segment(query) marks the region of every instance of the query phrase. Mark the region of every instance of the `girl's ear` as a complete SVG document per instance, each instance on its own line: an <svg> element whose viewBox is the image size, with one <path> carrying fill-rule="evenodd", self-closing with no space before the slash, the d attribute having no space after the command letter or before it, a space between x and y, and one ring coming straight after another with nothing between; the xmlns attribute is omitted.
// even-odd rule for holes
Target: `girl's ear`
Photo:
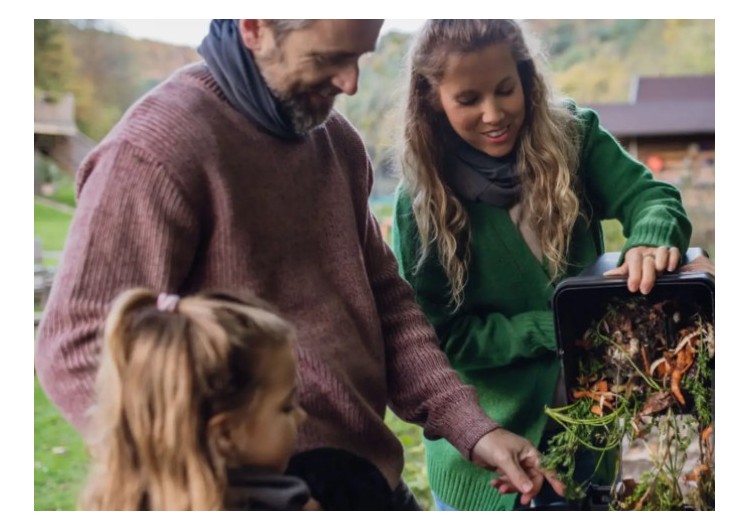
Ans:
<svg viewBox="0 0 750 530"><path fill-rule="evenodd" d="M207 435L209 440L209 444L212 444L223 458L230 461L236 453L235 445L232 436L232 421L229 413L224 412L213 416L209 421L207 425Z"/></svg>

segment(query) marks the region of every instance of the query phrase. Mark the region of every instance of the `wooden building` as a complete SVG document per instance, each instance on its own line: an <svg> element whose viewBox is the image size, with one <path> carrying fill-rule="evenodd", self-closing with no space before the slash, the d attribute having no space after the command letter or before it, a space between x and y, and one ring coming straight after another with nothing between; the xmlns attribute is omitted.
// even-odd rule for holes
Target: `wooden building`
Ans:
<svg viewBox="0 0 750 530"><path fill-rule="evenodd" d="M602 126L611 132L629 152L643 162L653 171L655 178L669 182L680 188L684 202L694 226L692 246L700 246L710 251L714 250L715 214L715 76L686 76L682 77L642 77L635 80L629 102L620 104L588 104L599 113Z"/></svg>
<svg viewBox="0 0 750 530"><path fill-rule="evenodd" d="M44 164L44 160L51 160L62 169L70 174L74 174L82 160L95 145L95 142L80 132L75 124L75 103L73 94L69 93L54 97L45 93L35 93L34 118L35 183L35 193L39 193L42 184L49 179L48 166Z"/></svg>

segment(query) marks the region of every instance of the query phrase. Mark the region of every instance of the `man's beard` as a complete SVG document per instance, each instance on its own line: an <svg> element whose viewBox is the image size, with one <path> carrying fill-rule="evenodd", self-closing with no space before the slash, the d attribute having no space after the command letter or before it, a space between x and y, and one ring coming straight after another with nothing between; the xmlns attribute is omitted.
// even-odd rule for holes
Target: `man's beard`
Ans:
<svg viewBox="0 0 750 530"><path fill-rule="evenodd" d="M333 108L335 96L342 91L327 83L322 83L303 91L299 90L276 88L274 80L283 77L282 73L278 71L283 63L283 56L277 48L264 56L256 56L256 60L268 88L280 104L280 110L287 118L294 132L299 136L303 136L326 121ZM324 96L330 96L330 99L316 105L312 98L313 94Z"/></svg>
<svg viewBox="0 0 750 530"><path fill-rule="evenodd" d="M281 104L282 110L288 118L295 133L301 136L306 134L313 129L324 123L332 111L334 102L334 95L331 96L330 101L322 104L316 105L311 100L308 92L301 95L279 94L272 90Z"/></svg>

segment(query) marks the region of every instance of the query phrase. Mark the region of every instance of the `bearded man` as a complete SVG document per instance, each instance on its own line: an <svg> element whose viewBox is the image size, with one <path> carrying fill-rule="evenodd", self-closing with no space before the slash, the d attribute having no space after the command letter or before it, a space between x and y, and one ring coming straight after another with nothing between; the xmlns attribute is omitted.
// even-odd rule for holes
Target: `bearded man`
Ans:
<svg viewBox="0 0 750 530"><path fill-rule="evenodd" d="M367 204L374 176L363 142L351 124L332 107L337 94L356 94L361 55L374 50L383 20L242 20L214 20L198 51L205 61L182 68L138 101L85 160L77 174L78 205L39 335L36 369L43 388L69 421L84 433L99 356L98 333L112 298L127 288L142 287L183 295L205 290L244 291L271 302L296 328L300 403L309 415L299 434L298 454L313 454L321 448L332 448L365 462L379 473L362 472L361 477L382 477L391 493L388 509L419 508L401 478L404 462L402 445L383 421L387 406L403 419L421 425L427 438L444 437L477 465L498 470L502 477L496 486L503 491L520 491L526 503L537 493L544 479L538 463L538 454L529 442L499 427L480 410L474 389L462 384L439 348L433 330L416 305L410 287L399 277L397 264ZM327 456L322 465L335 477L336 467Z"/></svg>

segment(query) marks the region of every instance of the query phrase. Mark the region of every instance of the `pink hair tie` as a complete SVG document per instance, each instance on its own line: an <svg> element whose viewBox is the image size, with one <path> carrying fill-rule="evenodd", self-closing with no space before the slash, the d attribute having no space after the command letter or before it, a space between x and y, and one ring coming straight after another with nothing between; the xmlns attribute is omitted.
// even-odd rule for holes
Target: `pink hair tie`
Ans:
<svg viewBox="0 0 750 530"><path fill-rule="evenodd" d="M160 293L157 298L156 305L157 309L161 311L170 312L176 312L178 303L180 299L179 296L174 294Z"/></svg>

